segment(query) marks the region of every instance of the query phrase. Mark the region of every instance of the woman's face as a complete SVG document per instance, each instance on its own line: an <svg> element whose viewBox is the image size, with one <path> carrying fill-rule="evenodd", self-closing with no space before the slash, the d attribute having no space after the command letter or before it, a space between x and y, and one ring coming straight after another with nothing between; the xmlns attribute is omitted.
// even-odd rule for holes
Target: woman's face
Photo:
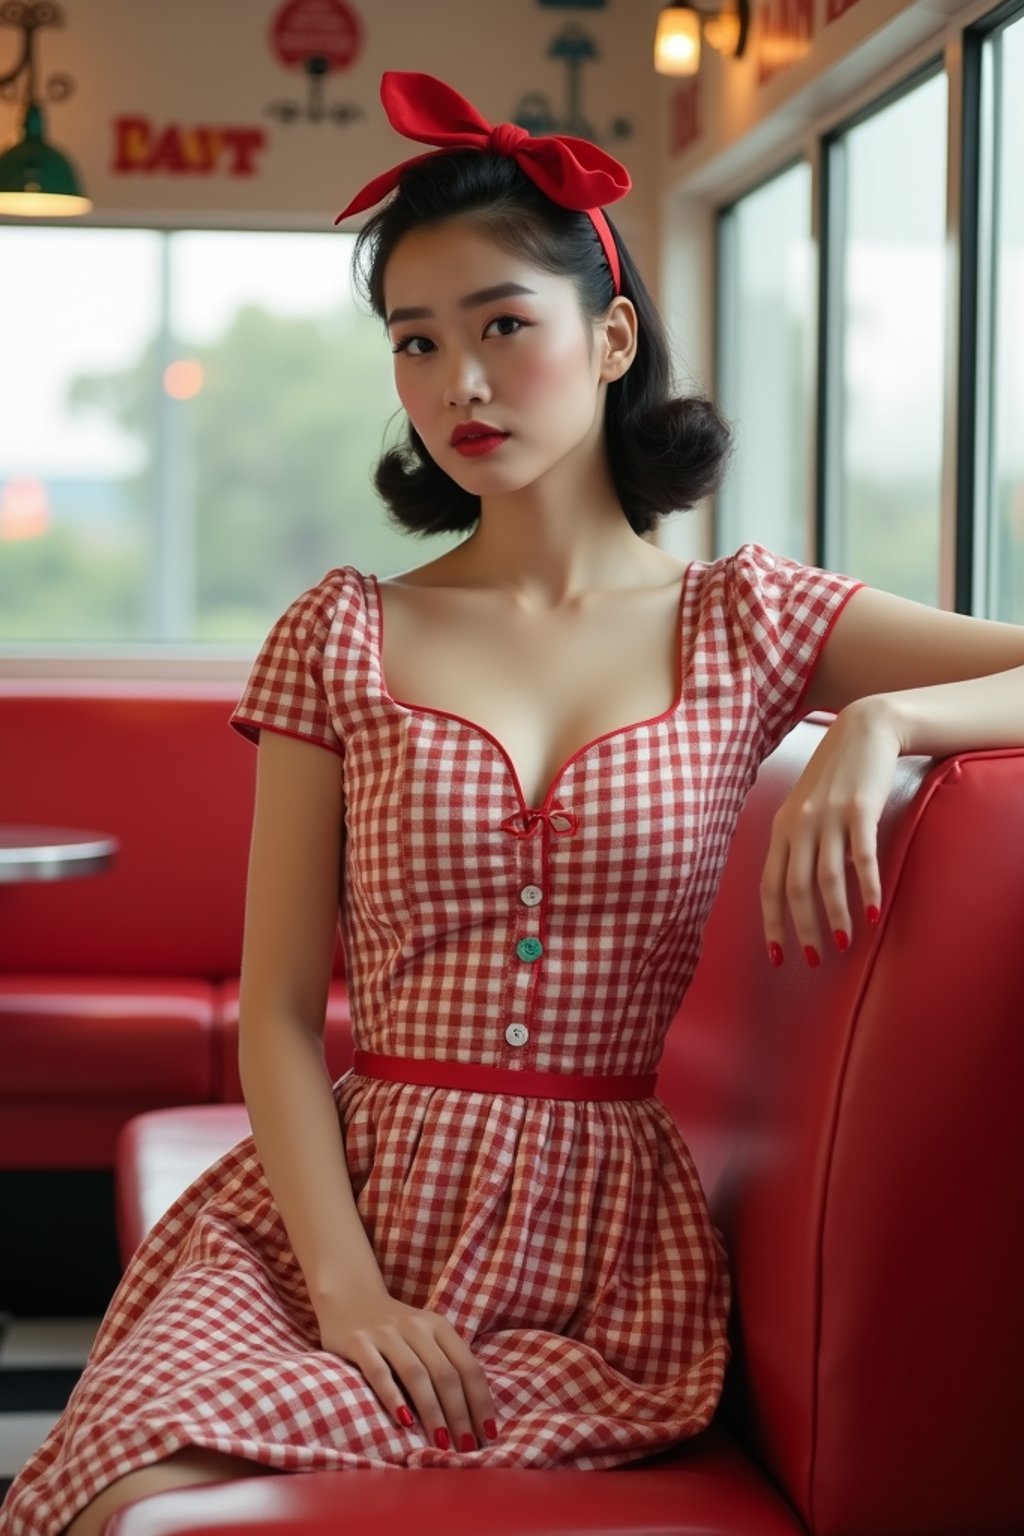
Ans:
<svg viewBox="0 0 1024 1536"><path fill-rule="evenodd" d="M582 444L599 440L604 393L599 390L604 357L598 334L583 317L573 280L538 270L521 257L509 254L468 222L455 221L410 232L398 243L389 260L384 282L385 309L394 359L394 376L400 401L434 461L457 483L472 494L499 494L525 487ZM460 453L451 442L453 427L474 420L508 434L487 452Z"/></svg>

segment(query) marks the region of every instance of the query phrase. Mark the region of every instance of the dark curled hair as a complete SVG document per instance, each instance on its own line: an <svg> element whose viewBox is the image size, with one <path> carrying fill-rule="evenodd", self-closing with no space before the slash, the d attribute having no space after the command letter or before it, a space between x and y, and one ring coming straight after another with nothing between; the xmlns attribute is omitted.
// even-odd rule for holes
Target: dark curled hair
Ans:
<svg viewBox="0 0 1024 1536"><path fill-rule="evenodd" d="M367 221L357 236L352 266L356 291L385 324L384 276L391 254L406 232L456 216L467 216L501 247L540 269L574 279L583 315L590 323L604 315L614 296L614 284L593 223L585 213L563 208L546 197L509 157L473 149L439 154L406 170L392 199ZM605 405L605 432L612 480L630 524L639 535L651 531L659 517L694 505L721 485L732 446L732 430L710 399L674 395L670 352L663 322L632 258L611 225L621 264L622 294L633 302L638 316L638 350L626 374L608 384ZM471 531L480 517L480 498L465 490L438 466L409 421L405 444L385 451L374 472L373 483L397 526L418 535Z"/></svg>

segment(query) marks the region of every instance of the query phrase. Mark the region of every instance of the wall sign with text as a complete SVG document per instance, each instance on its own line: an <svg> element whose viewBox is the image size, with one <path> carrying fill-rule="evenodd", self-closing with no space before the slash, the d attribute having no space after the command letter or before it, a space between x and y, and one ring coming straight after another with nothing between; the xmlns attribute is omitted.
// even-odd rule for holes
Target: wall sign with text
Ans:
<svg viewBox="0 0 1024 1536"><path fill-rule="evenodd" d="M259 125L193 125L174 123L158 125L145 116L124 116L113 119L114 157L112 169L121 174L162 174L172 176L207 176L217 173L232 177L254 176L259 168L259 159L267 147L267 132Z"/></svg>

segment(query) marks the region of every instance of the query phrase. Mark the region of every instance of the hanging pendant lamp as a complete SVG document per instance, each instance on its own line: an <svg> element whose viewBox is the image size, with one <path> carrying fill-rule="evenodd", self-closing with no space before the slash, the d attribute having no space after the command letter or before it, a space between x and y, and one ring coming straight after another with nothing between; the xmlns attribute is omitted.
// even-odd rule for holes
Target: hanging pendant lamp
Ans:
<svg viewBox="0 0 1024 1536"><path fill-rule="evenodd" d="M17 26L23 31L22 55L12 71L0 77L0 87L8 86L26 71L28 76L25 108L18 140L0 156L0 214L28 217L62 217L85 214L94 206L83 191L77 173L70 160L46 140L43 109L37 98L33 44L35 31L43 27L63 25L63 13L52 0L36 0L28 5L7 0L0 7L0 26ZM72 87L66 76L55 76L47 83L55 99L65 99Z"/></svg>

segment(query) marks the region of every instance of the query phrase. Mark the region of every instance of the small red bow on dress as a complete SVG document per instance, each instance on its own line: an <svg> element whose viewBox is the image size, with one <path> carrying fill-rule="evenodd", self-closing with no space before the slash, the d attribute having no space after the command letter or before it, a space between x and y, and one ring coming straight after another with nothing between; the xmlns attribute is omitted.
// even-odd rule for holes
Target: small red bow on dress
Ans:
<svg viewBox="0 0 1024 1536"><path fill-rule="evenodd" d="M446 151L467 148L491 151L512 157L524 172L554 203L587 213L594 224L610 266L616 293L620 293L621 277L617 248L600 206L619 200L631 189L631 177L624 166L589 140L565 135L533 136L513 123L489 124L461 94L436 77L420 72L386 71L381 78L380 96L391 125L404 137L442 147L399 163L365 185L336 218L335 224L374 205L396 186L404 169Z"/></svg>

